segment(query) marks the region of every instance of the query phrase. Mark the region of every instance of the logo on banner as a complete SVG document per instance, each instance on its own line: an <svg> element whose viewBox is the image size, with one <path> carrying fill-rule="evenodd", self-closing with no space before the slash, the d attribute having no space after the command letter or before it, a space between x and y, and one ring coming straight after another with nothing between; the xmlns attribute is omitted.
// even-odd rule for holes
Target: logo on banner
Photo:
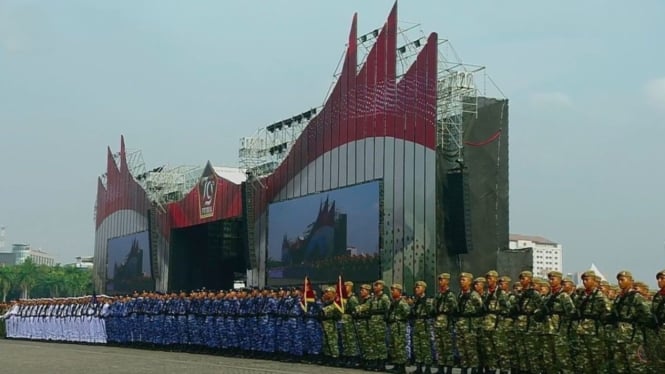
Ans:
<svg viewBox="0 0 665 374"><path fill-rule="evenodd" d="M216 180L211 170L207 170L206 175L202 176L199 181L199 195L200 219L212 217L214 215L214 211L216 192L217 185Z"/></svg>

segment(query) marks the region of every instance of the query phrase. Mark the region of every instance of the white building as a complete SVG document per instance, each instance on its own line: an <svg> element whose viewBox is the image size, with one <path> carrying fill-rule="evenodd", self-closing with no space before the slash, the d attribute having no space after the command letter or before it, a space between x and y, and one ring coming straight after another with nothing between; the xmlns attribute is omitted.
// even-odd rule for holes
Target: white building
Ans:
<svg viewBox="0 0 665 374"><path fill-rule="evenodd" d="M18 265L23 263L28 258L30 258L34 264L40 265L53 266L55 265L55 258L41 249L33 249L27 244L13 244L11 252L5 252L1 254L2 262L8 265Z"/></svg>
<svg viewBox="0 0 665 374"><path fill-rule="evenodd" d="M94 257L92 256L80 256L75 258L76 262L75 263L64 265L80 269L92 269L93 267L94 261Z"/></svg>
<svg viewBox="0 0 665 374"><path fill-rule="evenodd" d="M543 237L537 236L522 235L516 234L510 234L509 241L509 249L516 249L531 248L533 256L533 267L532 271L535 276L546 277L547 273L553 270L563 272L562 259L562 245Z"/></svg>

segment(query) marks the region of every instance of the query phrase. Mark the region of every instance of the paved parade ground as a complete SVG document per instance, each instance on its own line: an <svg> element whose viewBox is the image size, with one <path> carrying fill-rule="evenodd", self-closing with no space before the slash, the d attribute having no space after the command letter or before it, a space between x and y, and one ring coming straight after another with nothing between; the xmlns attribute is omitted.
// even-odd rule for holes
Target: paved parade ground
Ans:
<svg viewBox="0 0 665 374"><path fill-rule="evenodd" d="M49 343L0 339L0 373L36 373L45 374L56 373L79 374L126 374L134 373L151 374L209 374L213 373L246 374L278 373L289 374L309 373L326 374L359 373L363 371L269 361L265 360L240 359L210 355L181 353L101 346Z"/></svg>
<svg viewBox="0 0 665 374"><path fill-rule="evenodd" d="M0 373L33 374L65 373L70 374L131 374L135 373L148 374L220 374L302 374L306 373L329 374L350 374L367 373L367 371L262 360L233 358L210 355L100 346L0 339ZM415 367L407 368L407 372L415 371ZM455 369L453 373L459 373L460 369Z"/></svg>

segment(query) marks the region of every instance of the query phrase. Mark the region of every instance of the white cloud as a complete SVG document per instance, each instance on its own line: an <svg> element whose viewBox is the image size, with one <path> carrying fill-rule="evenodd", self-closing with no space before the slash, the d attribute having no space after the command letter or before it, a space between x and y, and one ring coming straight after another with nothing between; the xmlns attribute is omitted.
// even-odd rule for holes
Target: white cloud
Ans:
<svg viewBox="0 0 665 374"><path fill-rule="evenodd" d="M645 93L650 104L657 108L665 111L665 77L661 77L648 81L645 86Z"/></svg>
<svg viewBox="0 0 665 374"><path fill-rule="evenodd" d="M569 96L561 92L542 92L531 94L529 99L532 105L537 107L546 108L552 108L573 107L573 102Z"/></svg>

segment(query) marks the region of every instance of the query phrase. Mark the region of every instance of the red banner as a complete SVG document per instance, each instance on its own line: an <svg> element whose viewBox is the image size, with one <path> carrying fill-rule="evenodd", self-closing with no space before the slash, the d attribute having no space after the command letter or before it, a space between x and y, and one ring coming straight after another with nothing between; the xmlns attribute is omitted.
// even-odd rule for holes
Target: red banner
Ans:
<svg viewBox="0 0 665 374"><path fill-rule="evenodd" d="M340 274L336 287L336 294L334 302L335 306L343 313L345 312L345 305L347 301L348 297L342 276Z"/></svg>
<svg viewBox="0 0 665 374"><path fill-rule="evenodd" d="M307 311L309 301L310 302L314 302L315 300L314 293L312 287L311 281L309 280L308 276L306 276L304 281L303 292L300 303L302 308L306 313Z"/></svg>

